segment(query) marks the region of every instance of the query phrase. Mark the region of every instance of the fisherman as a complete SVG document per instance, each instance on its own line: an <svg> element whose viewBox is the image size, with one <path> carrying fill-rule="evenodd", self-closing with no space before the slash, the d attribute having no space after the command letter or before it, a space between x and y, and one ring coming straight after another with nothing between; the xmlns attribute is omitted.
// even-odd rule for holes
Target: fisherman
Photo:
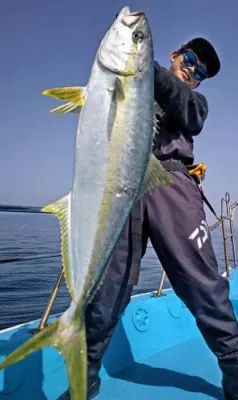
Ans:
<svg viewBox="0 0 238 400"><path fill-rule="evenodd" d="M189 41L171 54L169 70L163 67L156 61L154 65L155 71L154 85L155 93L155 130L153 148L153 153L162 163L172 177L173 184L156 188L145 194L136 204L124 229L111 259L107 277L86 311L88 357L88 400L93 398L99 393L100 381L99 373L102 358L108 346L120 316L130 301L133 286L137 284L141 259L145 253L149 237L153 247L176 293L192 313L203 337L210 349L216 356L223 375L222 385L227 399L238 400L238 324L229 297L229 282L218 273L218 268L205 215L201 193L195 180L188 172L188 166L193 164L194 160L193 148L194 136L199 135L208 116L208 105L205 96L194 90L206 79L214 77L220 71L220 61L212 44L203 38L196 38ZM198 228L200 237L196 235Z"/></svg>

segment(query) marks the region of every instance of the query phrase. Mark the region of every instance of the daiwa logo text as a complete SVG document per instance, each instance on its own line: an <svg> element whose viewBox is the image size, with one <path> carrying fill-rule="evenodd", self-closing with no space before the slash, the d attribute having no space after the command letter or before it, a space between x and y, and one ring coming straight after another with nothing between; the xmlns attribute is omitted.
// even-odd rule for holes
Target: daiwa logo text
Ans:
<svg viewBox="0 0 238 400"><path fill-rule="evenodd" d="M202 220L200 226L196 228L193 232L189 237L190 240L192 240L196 239L197 241L198 248L201 249L203 245L206 241L208 238L208 226L206 222L207 221Z"/></svg>

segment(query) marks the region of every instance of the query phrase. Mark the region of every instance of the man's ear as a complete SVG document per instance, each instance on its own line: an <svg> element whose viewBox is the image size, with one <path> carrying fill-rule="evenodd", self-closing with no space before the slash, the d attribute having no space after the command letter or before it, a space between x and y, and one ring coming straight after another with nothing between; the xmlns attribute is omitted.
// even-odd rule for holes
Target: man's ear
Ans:
<svg viewBox="0 0 238 400"><path fill-rule="evenodd" d="M179 52L175 51L170 55L169 59L171 63L173 63L178 55L178 53Z"/></svg>

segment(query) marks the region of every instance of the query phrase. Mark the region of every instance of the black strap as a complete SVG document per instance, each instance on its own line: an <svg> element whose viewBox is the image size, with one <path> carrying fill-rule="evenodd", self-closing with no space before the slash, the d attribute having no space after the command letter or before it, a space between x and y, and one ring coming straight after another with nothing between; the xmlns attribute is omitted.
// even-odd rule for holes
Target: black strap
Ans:
<svg viewBox="0 0 238 400"><path fill-rule="evenodd" d="M203 200L206 204L210 210L214 215L217 219L219 222L220 220L220 219L217 215L214 209L206 197L201 189L200 190L201 196Z"/></svg>

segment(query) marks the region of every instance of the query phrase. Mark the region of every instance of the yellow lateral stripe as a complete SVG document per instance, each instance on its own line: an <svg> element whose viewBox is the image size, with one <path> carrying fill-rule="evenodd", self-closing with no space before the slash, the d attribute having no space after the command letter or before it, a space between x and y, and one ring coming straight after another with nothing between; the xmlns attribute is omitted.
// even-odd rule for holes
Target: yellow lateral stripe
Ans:
<svg viewBox="0 0 238 400"><path fill-rule="evenodd" d="M128 94L122 101L120 94L116 96L117 104L117 114L114 123L110 140L108 168L106 179L107 184L103 198L100 213L97 232L95 240L94 249L91 259L89 270L93 272L94 267L98 261L98 256L101 252L104 240L104 234L106 230L108 221L112 210L113 200L117 184L117 170L119 169L121 157L121 150L124 144L124 138L127 133L125 128L123 130L123 123L125 126L125 119L127 115L126 109L128 108L129 100ZM123 90L126 93L130 92L128 90L129 85L128 78L121 78ZM89 301L94 295L102 283L106 274L105 272L99 284L91 294ZM90 280L90 273L87 278L87 282L86 287L88 287Z"/></svg>

